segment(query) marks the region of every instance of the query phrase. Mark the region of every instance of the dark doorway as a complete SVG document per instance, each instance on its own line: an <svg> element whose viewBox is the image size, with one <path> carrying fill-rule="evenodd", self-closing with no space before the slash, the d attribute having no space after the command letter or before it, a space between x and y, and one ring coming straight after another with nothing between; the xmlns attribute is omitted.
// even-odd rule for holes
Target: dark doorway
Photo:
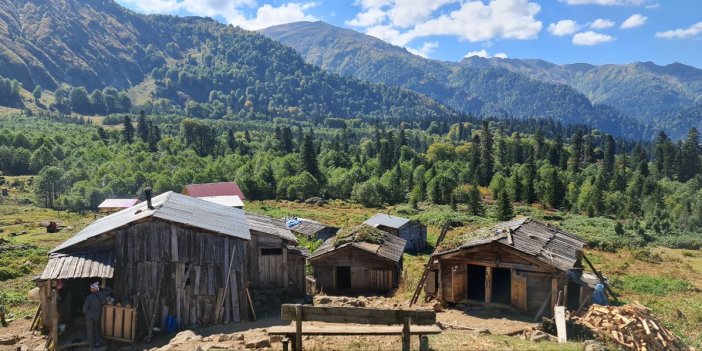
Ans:
<svg viewBox="0 0 702 351"><path fill-rule="evenodd" d="M467 298L470 300L485 301L485 288L486 268L483 266L472 265L468 265L467 268L468 283L467 286L468 294Z"/></svg>
<svg viewBox="0 0 702 351"><path fill-rule="evenodd" d="M493 277L492 278L492 303L497 303L510 305L511 301L511 270L506 268L496 268L495 266L492 270Z"/></svg>
<svg viewBox="0 0 702 351"><path fill-rule="evenodd" d="M346 266L336 267L336 289L351 289L351 271L350 267Z"/></svg>
<svg viewBox="0 0 702 351"><path fill-rule="evenodd" d="M568 310L577 310L580 306L580 285L576 284L572 282L568 282L567 291L567 301L566 305Z"/></svg>

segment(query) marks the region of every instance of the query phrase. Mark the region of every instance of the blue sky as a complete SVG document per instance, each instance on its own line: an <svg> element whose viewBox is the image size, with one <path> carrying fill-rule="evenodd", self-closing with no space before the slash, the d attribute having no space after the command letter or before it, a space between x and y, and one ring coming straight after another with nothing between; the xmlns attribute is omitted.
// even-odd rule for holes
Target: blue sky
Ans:
<svg viewBox="0 0 702 351"><path fill-rule="evenodd" d="M651 61L660 64L679 62L702 68L702 0L346 0L303 0L299 1L259 0L116 0L121 4L142 13L210 16L224 23L229 23L253 30L273 25L303 20L319 20L372 35L420 55L439 60L457 61L469 54L487 57L538 58L557 63L571 63L584 62L597 64Z"/></svg>

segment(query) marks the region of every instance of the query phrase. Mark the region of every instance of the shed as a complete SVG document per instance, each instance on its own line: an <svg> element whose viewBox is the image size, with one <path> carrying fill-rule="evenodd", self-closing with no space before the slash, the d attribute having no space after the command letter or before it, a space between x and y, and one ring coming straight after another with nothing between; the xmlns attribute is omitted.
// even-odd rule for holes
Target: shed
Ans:
<svg viewBox="0 0 702 351"><path fill-rule="evenodd" d="M183 194L199 198L203 197L224 196L238 196L241 200L245 200L245 196L236 182L231 181L229 182L206 183L200 184L194 184L186 185L183 190Z"/></svg>
<svg viewBox="0 0 702 351"><path fill-rule="evenodd" d="M397 286L402 269L402 256L406 243L404 239L398 237L363 224L356 227L341 230L336 236L326 240L308 259L313 268L316 282L316 289L329 293L343 294L348 293L387 292Z"/></svg>
<svg viewBox="0 0 702 351"><path fill-rule="evenodd" d="M133 206L138 203L138 199L128 198L123 199L119 198L113 198L111 199L107 199L102 202L98 207L98 212L105 214L111 214Z"/></svg>
<svg viewBox="0 0 702 351"><path fill-rule="evenodd" d="M560 292L563 296L564 305L571 309L578 309L581 304L586 303L587 295L591 296L597 279L589 274L584 274L581 262L583 248L586 242L575 235L538 221L527 218L500 223L489 230L489 237L464 243L457 247L443 250L431 256L431 267L425 287L427 295L436 297L440 300L453 303L471 303L510 306L525 313L534 314L544 310L543 306L554 305Z"/></svg>
<svg viewBox="0 0 702 351"><path fill-rule="evenodd" d="M286 218L278 221L283 225L297 235L301 235L313 240L326 240L335 235L339 228L326 225L316 221L308 219L293 217L295 218Z"/></svg>
<svg viewBox="0 0 702 351"><path fill-rule="evenodd" d="M263 289L284 290L302 295L305 291L305 269L307 252L297 247L298 241L294 234L278 221L270 217L246 211L246 217L249 224L251 237L249 253L249 277L255 289Z"/></svg>
<svg viewBox="0 0 702 351"><path fill-rule="evenodd" d="M420 251L427 247L427 230L426 226L418 222L409 219L387 214L381 214L379 213L368 219L363 223L402 238L406 241L406 245L405 250L414 251Z"/></svg>
<svg viewBox="0 0 702 351"><path fill-rule="evenodd" d="M97 220L52 250L47 264L38 281L42 303L42 322L44 328L55 331L59 322L69 324L77 317L82 317L79 311L91 283L98 280L113 288L113 296L117 304L128 307L119 310L131 310L131 317L136 318L138 324L134 331L145 331L143 315L158 316L153 325L163 327L167 315L175 317L181 327L237 322L248 317L247 303L243 290L248 279L248 243L251 237L243 210L223 206L172 192L168 192L121 211ZM123 321L120 317L113 322L119 324L121 333ZM144 312L133 309L136 304L140 305ZM103 319L103 334L108 322Z"/></svg>

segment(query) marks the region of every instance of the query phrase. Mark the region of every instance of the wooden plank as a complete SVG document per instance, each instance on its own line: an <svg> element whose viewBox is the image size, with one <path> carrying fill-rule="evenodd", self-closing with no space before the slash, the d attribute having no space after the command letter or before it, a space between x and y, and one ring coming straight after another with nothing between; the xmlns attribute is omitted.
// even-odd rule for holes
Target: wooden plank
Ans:
<svg viewBox="0 0 702 351"><path fill-rule="evenodd" d="M565 306L556 306L554 312L559 343L563 343L567 342L566 328L565 315Z"/></svg>
<svg viewBox="0 0 702 351"><path fill-rule="evenodd" d="M114 337L119 338L124 338L124 331L123 324L124 314L124 310L122 309L114 309L115 313L115 317L114 328L112 334Z"/></svg>
<svg viewBox="0 0 702 351"><path fill-rule="evenodd" d="M516 270L512 270L511 281L511 304L518 309L525 312L527 311L527 284L526 277L518 274Z"/></svg>
<svg viewBox="0 0 702 351"><path fill-rule="evenodd" d="M373 336L386 335L402 335L402 330L403 326L359 326L337 325L331 325L327 326L305 326L302 332L303 335L319 336L332 335L342 336L347 335L369 335ZM410 335L430 335L442 333L442 329L436 325L424 326L410 325ZM267 328L268 335L293 335L296 331L295 326L275 326Z"/></svg>
<svg viewBox="0 0 702 351"><path fill-rule="evenodd" d="M193 290L195 294L196 295L200 295L200 279L201 267L199 266L194 266L194 271L195 275L194 280L194 286Z"/></svg>
<svg viewBox="0 0 702 351"><path fill-rule="evenodd" d="M287 290L289 281L288 271L287 266L288 268L288 261L287 248L283 246L282 253L282 261L278 271L282 271L283 278L283 288Z"/></svg>
<svg viewBox="0 0 702 351"><path fill-rule="evenodd" d="M178 244L177 229L176 225L172 224L171 225L170 227L171 231L170 239L171 249L171 262L178 262L179 258L178 251Z"/></svg>
<svg viewBox="0 0 702 351"><path fill-rule="evenodd" d="M412 319L412 323L416 325L429 325L436 324L436 313L432 311L402 310L398 309L383 309L352 307L318 307L306 305L302 307L302 317L304 321L316 321L334 323L347 323L370 324L391 325L404 323L404 319L408 317ZM295 305L287 304L281 305L281 319L290 321L295 320Z"/></svg>
<svg viewBox="0 0 702 351"><path fill-rule="evenodd" d="M402 331L402 351L410 351L410 320L412 320L408 317L405 317L404 319Z"/></svg>
<svg viewBox="0 0 702 351"><path fill-rule="evenodd" d="M294 305L295 317L295 349L297 351L302 351L302 324L303 316L302 305L296 304Z"/></svg>
<svg viewBox="0 0 702 351"><path fill-rule="evenodd" d="M492 284L493 276L492 267L486 267L485 284L485 303L491 303L492 295Z"/></svg>

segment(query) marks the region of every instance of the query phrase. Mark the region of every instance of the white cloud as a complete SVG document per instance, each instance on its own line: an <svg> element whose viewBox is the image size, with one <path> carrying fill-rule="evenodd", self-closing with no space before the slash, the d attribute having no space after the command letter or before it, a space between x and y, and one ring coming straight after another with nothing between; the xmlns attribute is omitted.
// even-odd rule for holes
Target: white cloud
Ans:
<svg viewBox="0 0 702 351"><path fill-rule="evenodd" d="M561 0L559 1L564 2L570 5L591 5L614 6L639 6L645 4L647 0Z"/></svg>
<svg viewBox="0 0 702 351"><path fill-rule="evenodd" d="M697 22L699 23L694 24L687 28L681 29L670 30L656 33L655 36L659 38L670 39L680 39L694 37L701 33L702 33L702 22Z"/></svg>
<svg viewBox="0 0 702 351"><path fill-rule="evenodd" d="M241 26L246 29L253 30L275 25L298 21L312 21L317 19L305 13L305 11L317 5L311 2L302 3L290 2L275 6L266 3L258 8L256 0L120 0L124 3L131 5L140 12L151 13L174 14L180 11L193 15L224 18L228 23ZM248 16L241 10L245 8L256 8L255 16Z"/></svg>
<svg viewBox="0 0 702 351"><path fill-rule="evenodd" d="M361 0L356 3L363 10L346 24L364 28L365 33L400 46L405 46L414 39L439 35L447 35L474 42L491 40L500 38L524 40L536 38L542 27L542 23L534 17L541 11L540 5L529 0ZM453 10L444 12L446 5L454 5Z"/></svg>
<svg viewBox="0 0 702 351"><path fill-rule="evenodd" d="M597 29L605 29L613 27L616 23L612 20L599 18L594 21L590 24L590 28Z"/></svg>
<svg viewBox="0 0 702 351"><path fill-rule="evenodd" d="M407 50L412 53L419 56L426 58L428 58L430 53L432 53L435 49L439 47L439 43L435 41L436 42L424 42L421 48L417 49L409 48L408 46Z"/></svg>
<svg viewBox="0 0 702 351"><path fill-rule="evenodd" d="M576 21L572 20L561 20L557 22L549 24L547 29L552 35L559 36L564 36L573 34L577 31L579 27Z"/></svg>
<svg viewBox="0 0 702 351"><path fill-rule="evenodd" d="M380 23L387 17L386 12L378 8L371 8L363 12L359 12L354 19L346 21L347 25L359 27L366 27L375 25Z"/></svg>
<svg viewBox="0 0 702 351"><path fill-rule="evenodd" d="M645 24L647 20L647 17L639 14L634 14L624 21L621 26L622 29L629 29L641 26Z"/></svg>
<svg viewBox="0 0 702 351"><path fill-rule="evenodd" d="M467 58L472 57L491 58L493 57L498 58L505 59L508 57L506 53L497 53L493 56L492 56L484 49L483 49L479 51L471 51L467 53L464 57Z"/></svg>
<svg viewBox="0 0 702 351"><path fill-rule="evenodd" d="M573 44L581 46L590 46L599 44L613 41L615 38L611 36L598 33L591 31L588 31L575 34L572 39Z"/></svg>

